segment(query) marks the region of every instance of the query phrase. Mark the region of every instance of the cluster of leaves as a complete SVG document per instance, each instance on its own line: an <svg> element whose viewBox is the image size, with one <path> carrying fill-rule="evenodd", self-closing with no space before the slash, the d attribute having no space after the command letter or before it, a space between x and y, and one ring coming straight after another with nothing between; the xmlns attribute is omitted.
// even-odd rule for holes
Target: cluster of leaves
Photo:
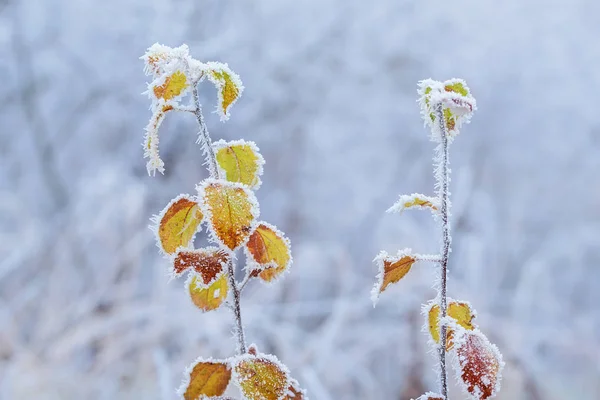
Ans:
<svg viewBox="0 0 600 400"><path fill-rule="evenodd" d="M437 297L425 304L422 311L425 318L424 332L428 332L431 346L438 351L449 352L452 357L452 365L460 385L470 399L483 400L494 397L499 391L503 365L502 357L497 348L481 332L475 323L476 312L468 302L444 298L441 292ZM431 128L432 140L439 143L436 170L438 197L431 197L420 194L402 195L399 199L388 211L400 213L406 209L429 209L436 219L447 225L449 202L447 188L448 177L441 172L447 160L441 154L444 149L458 133L462 124L469 121L473 112L476 108L476 103L464 81L456 79L443 82L429 80L421 81L419 90L421 110L426 125ZM434 262L442 268L443 255L427 255L415 254L409 249L405 249L392 256L382 251L375 259L379 272L377 281L372 292L372 299L375 305L381 293L391 285L398 282L408 274L416 262ZM418 400L447 400L444 395L429 392L421 396ZM442 299L447 306L446 316L442 317ZM449 234L446 240L446 258L449 251L450 239ZM445 339L441 336L445 330ZM441 184L446 178L446 185ZM445 368L440 368L444 374ZM442 140L444 134L446 140Z"/></svg>
<svg viewBox="0 0 600 400"><path fill-rule="evenodd" d="M238 354L225 360L198 359L189 368L179 392L184 400L211 398L221 400L231 382L237 385L244 399L253 400L306 400L306 395L289 373L287 369L275 356L259 353L253 344L246 351L239 307L239 295L251 278L270 284L289 270L292 260L289 240L274 226L259 219L259 207L254 191L260 187L264 161L255 143L242 140L210 143L210 139L204 145L216 168L208 169L212 176L197 184L197 195L182 194L174 198L153 220L159 249L169 259L171 276L177 277L187 274L185 287L193 304L203 312L213 311L225 304L233 309L237 320ZM175 48L154 44L143 57L147 73L154 78L147 89L152 101L153 115L146 131L145 156L149 158L148 172L164 171L164 165L158 155L158 130L166 112L173 110L191 112L201 117L199 103L184 107L179 102L205 77L215 85L219 94L218 112L222 120L228 119L231 105L235 103L243 91L241 80L226 64L211 62L203 63L191 58L187 46ZM245 276L239 283L235 276L236 250L244 250L246 261ZM195 249L194 238L206 226L207 238L216 245Z"/></svg>

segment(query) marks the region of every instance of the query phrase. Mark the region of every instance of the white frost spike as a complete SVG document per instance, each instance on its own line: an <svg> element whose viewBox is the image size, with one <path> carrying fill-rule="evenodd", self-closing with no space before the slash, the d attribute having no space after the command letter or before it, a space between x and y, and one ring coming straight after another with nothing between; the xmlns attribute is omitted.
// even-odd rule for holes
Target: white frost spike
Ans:
<svg viewBox="0 0 600 400"><path fill-rule="evenodd" d="M478 329L470 330L465 329L450 318L444 322L454 330L452 355L452 364L457 376L457 380L467 397L474 400L486 400L495 397L500 389L502 373L504 366L502 356L497 347L488 340Z"/></svg>
<svg viewBox="0 0 600 400"><path fill-rule="evenodd" d="M423 195L423 194L414 193L410 195L401 195L396 203L386 211L390 213L394 212L401 213L406 209L429 209L436 212L439 208L438 200L432 197Z"/></svg>
<svg viewBox="0 0 600 400"><path fill-rule="evenodd" d="M416 399L417 400L442 400L444 399L442 395L435 393L431 392L427 392Z"/></svg>
<svg viewBox="0 0 600 400"><path fill-rule="evenodd" d="M214 84L217 89L218 95L218 100L217 113L220 117L221 122L229 119L231 106L234 105L243 93L244 87L240 77L230 69L227 63L213 62L209 62L203 64L205 69L204 73L208 80ZM233 99L229 98L225 98L227 80L223 77L219 76L219 74L227 74L230 78L230 82L238 92ZM222 108L225 103L225 109Z"/></svg>
<svg viewBox="0 0 600 400"><path fill-rule="evenodd" d="M189 48L185 44L175 48L155 43L147 49L147 51L140 59L145 61L144 71L146 75L150 75L156 78L165 72L165 67L174 61L177 62L184 62L191 59L189 55Z"/></svg>

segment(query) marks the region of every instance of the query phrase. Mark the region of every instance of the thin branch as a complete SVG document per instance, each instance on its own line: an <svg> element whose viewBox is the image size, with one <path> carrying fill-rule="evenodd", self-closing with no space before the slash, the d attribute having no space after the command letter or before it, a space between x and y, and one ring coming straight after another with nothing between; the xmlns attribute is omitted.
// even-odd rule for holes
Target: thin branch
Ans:
<svg viewBox="0 0 600 400"><path fill-rule="evenodd" d="M241 317L240 298L240 290L238 289L234 274L234 265L231 259L228 264L228 270L229 282L233 295L233 299L234 303L232 308L236 322L235 332L238 340L237 349L238 354L242 354L246 353L246 348L245 335L244 331Z"/></svg>
<svg viewBox="0 0 600 400"><path fill-rule="evenodd" d="M449 153L448 149L449 145L446 128L446 123L443 112L443 106L440 101L435 107L436 117L439 125L441 140L441 154L438 154L438 177L442 179L439 183L439 199L441 206L440 212L442 223L442 241L440 269L440 286L439 290L441 317L442 321L447 315L447 268L451 242L449 220ZM441 393L446 400L448 391L447 384L446 353L446 343L447 327L442 323L441 330L439 351L440 367Z"/></svg>
<svg viewBox="0 0 600 400"><path fill-rule="evenodd" d="M216 158L209 133L205 123L199 98L198 90L195 84L192 93L195 107L194 112L200 129L198 141L196 142L202 145L203 153L206 159L205 163L207 166L211 177L218 179L219 175L216 160Z"/></svg>

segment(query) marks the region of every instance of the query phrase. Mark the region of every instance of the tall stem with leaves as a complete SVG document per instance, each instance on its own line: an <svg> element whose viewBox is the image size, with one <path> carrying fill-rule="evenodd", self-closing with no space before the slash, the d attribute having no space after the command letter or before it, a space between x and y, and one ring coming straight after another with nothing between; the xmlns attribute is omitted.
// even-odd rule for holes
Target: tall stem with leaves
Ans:
<svg viewBox="0 0 600 400"><path fill-rule="evenodd" d="M199 127L198 143L202 146L209 177L197 185L198 196L182 194L174 198L154 219L158 247L169 260L171 273L175 278L187 273L186 289L193 304L203 312L213 311L225 304L233 310L237 355L221 360L199 358L187 369L179 393L184 400L207 399L233 399L227 395L236 385L241 398L249 400L304 400L306 396L296 380L290 377L289 371L275 356L258 352L256 345L246 345L240 302L241 293L251 279L267 282L275 281L289 269L292 260L289 240L274 226L257 219L260 213L254 191L260 187L264 161L255 143L242 140L227 142L221 140L213 143L205 123L200 102L198 85L206 78L217 87L218 99L217 112L223 121L228 120L230 108L238 99L244 89L240 79L226 64L214 62L203 63L190 57L189 50L185 45L175 48L154 44L143 57L146 65L146 73L154 78L147 89L152 102L153 115L146 129L144 146L148 172L152 176L157 171L164 173L164 165L158 153L158 129L169 111L181 111L194 113ZM216 245L198 249L194 247L194 238L205 224L209 240ZM238 284L235 265L238 250L244 250L246 262L244 278ZM181 101L191 94L191 105L182 105Z"/></svg>
<svg viewBox="0 0 600 400"><path fill-rule="evenodd" d="M451 249L450 221L449 162L449 148L463 123L468 123L477 105L464 81L457 79L440 82L427 79L419 83L421 112L426 125L431 129L431 140L437 143L434 160L437 196L432 197L421 194L402 195L388 211L401 213L407 209L428 209L440 223L442 233L440 255L428 255L413 253L411 249L400 250L395 256L383 251L375 258L379 270L378 279L372 291L372 299L375 306L381 293L404 277L417 262L432 262L439 267L439 278L436 284L437 297L425 304L422 309L425 319L425 330L429 333L431 346L435 348L439 356L439 393L427 392L417 400L448 400L447 367L447 355L451 355L452 365L461 387L470 400L484 400L494 397L500 389L501 372L504 364L497 348L483 335L474 322L476 313L470 303L449 298L447 281L449 256Z"/></svg>

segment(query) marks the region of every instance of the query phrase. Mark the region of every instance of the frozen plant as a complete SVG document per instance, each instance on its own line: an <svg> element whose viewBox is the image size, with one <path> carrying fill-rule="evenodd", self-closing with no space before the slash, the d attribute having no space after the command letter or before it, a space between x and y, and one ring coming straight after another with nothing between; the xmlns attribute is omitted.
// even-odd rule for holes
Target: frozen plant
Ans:
<svg viewBox="0 0 600 400"><path fill-rule="evenodd" d="M175 49L154 43L142 58L145 62L145 73L153 78L147 92L152 102L152 116L146 130L144 145L148 174L164 173L164 162L159 158L158 130L167 113L174 111L183 111L195 115L200 131L198 141L202 146L210 177L197 184L197 195L179 194L153 219L158 248L169 259L171 276L176 277L187 274L185 288L192 302L203 312L215 310L224 305L232 310L235 322L234 332L237 346L237 355L225 359L199 358L185 371L184 380L179 392L182 399L230 399L225 394L231 384L236 384L243 399L252 400L306 400L305 393L283 364L273 355L260 353L254 345L247 346L242 321L240 297L249 280L256 279L268 283L275 281L289 269L292 259L289 240L274 226L259 220L259 206L254 193L260 186L264 160L254 142L241 140L212 142L204 121L198 93L198 84L206 78L216 86L218 93L217 111L223 122L229 118L230 108L239 98L244 88L240 79L226 64L215 62L204 63L191 58L186 44ZM194 237L204 223L209 239L216 246L194 249ZM235 277L236 252L243 249L246 261L243 280ZM191 97L191 105L182 105L181 100Z"/></svg>
<svg viewBox="0 0 600 400"><path fill-rule="evenodd" d="M429 333L430 344L439 355L439 364L440 394L427 392L417 400L448 400L446 357L449 353L459 385L471 400L484 400L494 397L500 389L501 374L504 364L498 349L480 331L474 321L477 313L468 301L454 300L447 296L448 261L451 250L450 222L449 161L449 147L463 123L468 123L477 105L464 80L454 79L443 82L427 79L419 83L421 113L426 125L431 131L431 140L437 143L434 159L434 173L436 181L436 197L419 194L403 195L387 212L401 212L406 209L429 209L441 226L442 237L440 254L428 255L414 253L409 249L400 250L395 256L382 251L375 259L379 270L377 282L372 291L372 299L375 306L380 295L388 286L401 280L417 262L431 262L439 266L439 278L435 285L438 291L437 297L424 305L422 309L425 320L424 331Z"/></svg>

